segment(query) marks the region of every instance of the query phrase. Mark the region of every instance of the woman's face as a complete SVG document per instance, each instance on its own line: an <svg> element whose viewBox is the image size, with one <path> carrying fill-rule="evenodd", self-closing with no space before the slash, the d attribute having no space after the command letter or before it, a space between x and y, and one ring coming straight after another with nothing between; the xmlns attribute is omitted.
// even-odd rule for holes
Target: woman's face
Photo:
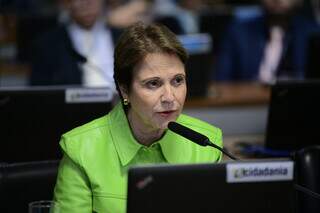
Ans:
<svg viewBox="0 0 320 213"><path fill-rule="evenodd" d="M103 1L101 0L67 0L66 2L68 3L67 6L74 21L78 23L81 26L85 28L90 29L95 23L99 16L102 12L103 6Z"/></svg>
<svg viewBox="0 0 320 213"><path fill-rule="evenodd" d="M132 128L137 128L146 132L151 131L163 130L167 128L168 123L171 121L175 121L181 112L186 98L186 82L185 69L183 64L177 56L169 54L154 53L156 54L148 54L140 64L135 67L133 77L131 90L130 90L129 94L124 94L123 98L128 98L131 106L128 112L129 121Z"/></svg>

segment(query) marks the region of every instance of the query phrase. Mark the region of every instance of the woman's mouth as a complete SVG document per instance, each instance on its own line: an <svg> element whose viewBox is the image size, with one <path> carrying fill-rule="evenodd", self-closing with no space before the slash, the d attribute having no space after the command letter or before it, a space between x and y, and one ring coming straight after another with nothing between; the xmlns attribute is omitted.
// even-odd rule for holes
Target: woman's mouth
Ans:
<svg viewBox="0 0 320 213"><path fill-rule="evenodd" d="M173 115L175 112L176 111L172 110L170 111L166 111L158 112L159 115L164 118L167 118Z"/></svg>

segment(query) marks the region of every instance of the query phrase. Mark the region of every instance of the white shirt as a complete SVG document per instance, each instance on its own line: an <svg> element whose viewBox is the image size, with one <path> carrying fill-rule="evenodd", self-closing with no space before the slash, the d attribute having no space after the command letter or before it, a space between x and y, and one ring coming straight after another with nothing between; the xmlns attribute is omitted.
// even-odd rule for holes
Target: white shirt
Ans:
<svg viewBox="0 0 320 213"><path fill-rule="evenodd" d="M199 19L198 15L194 12L180 7L177 7L176 14L176 16L180 23L183 29L186 34L190 34L199 33Z"/></svg>
<svg viewBox="0 0 320 213"><path fill-rule="evenodd" d="M277 26L275 26L271 28L271 30L270 39L266 45L264 55L264 57L260 65L259 73L258 77L260 81L264 83L271 84L275 83L276 79L276 74L277 68L281 60L282 53L283 49L283 43L284 33L283 29Z"/></svg>
<svg viewBox="0 0 320 213"><path fill-rule="evenodd" d="M113 60L114 62L113 55L114 47L112 37L110 30L106 28L104 23L98 20L92 28L88 30L81 27L75 23L71 23L68 28L69 33L74 47L77 52L87 58L87 62L79 65L83 73L83 85L90 87L109 87L115 90L115 85L113 77Z"/></svg>

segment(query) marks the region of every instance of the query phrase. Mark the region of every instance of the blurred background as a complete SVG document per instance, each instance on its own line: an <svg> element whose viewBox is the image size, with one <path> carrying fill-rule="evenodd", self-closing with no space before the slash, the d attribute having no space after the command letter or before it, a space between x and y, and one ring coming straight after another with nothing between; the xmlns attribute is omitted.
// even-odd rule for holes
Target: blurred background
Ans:
<svg viewBox="0 0 320 213"><path fill-rule="evenodd" d="M86 83L85 79L60 81L52 79L60 77L64 79L63 74L57 75L51 74L59 70L47 72L42 70L52 66L56 69L68 69L56 63L64 63L55 58L60 50L56 50L59 41L49 37L60 37L56 30L60 27L65 27L71 39L71 46L75 47L76 54L80 53L80 59L76 58L81 64L82 57L88 58L80 44L82 39L75 39L77 30L71 31L74 22L81 28L91 31L96 22L100 22L110 29L121 33L122 29L138 21L149 22L158 22L164 24L180 36L181 40L190 53L190 60L188 68L189 72L190 96L204 96L211 95L215 92L210 86L215 82L233 82L246 81L272 84L278 78L307 78L306 74L317 65L311 59L317 45L312 45L313 49L309 47L311 43L315 44L319 43L317 34L320 20L319 1L315 0L171 0L103 0L97 4L95 0L0 0L0 87L15 86L68 84L91 85L95 84ZM271 33L273 26L280 26L283 37L289 41L284 45L273 48L276 59L268 59L266 52L266 46L271 40ZM101 49L101 54L108 58L112 52L113 45L116 41L116 36L109 48ZM111 58L101 62L96 59L96 67L103 69L112 62ZM263 74L263 65L267 60L276 68L270 68L270 74ZM317 77L313 72L310 76ZM92 57L100 58L98 54Z"/></svg>

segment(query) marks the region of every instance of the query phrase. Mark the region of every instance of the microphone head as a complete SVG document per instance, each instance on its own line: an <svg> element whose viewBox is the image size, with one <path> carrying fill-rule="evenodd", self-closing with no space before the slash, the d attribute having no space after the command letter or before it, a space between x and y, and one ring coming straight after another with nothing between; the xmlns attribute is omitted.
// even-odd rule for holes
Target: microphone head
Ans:
<svg viewBox="0 0 320 213"><path fill-rule="evenodd" d="M174 122L169 122L168 126L169 130L170 130L181 136L186 138L186 139L190 140L195 143L202 146L207 146L209 142L210 144L208 137L197 132L193 130L178 123Z"/></svg>

